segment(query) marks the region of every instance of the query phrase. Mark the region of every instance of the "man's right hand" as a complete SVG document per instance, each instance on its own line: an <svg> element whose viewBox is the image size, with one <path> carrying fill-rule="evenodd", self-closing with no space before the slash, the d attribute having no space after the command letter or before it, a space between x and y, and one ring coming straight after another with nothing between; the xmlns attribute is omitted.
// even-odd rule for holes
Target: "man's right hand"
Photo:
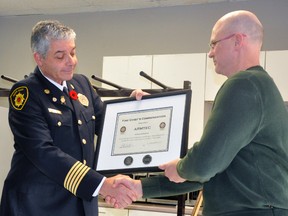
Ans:
<svg viewBox="0 0 288 216"><path fill-rule="evenodd" d="M135 201L143 196L142 185L140 180L134 180L126 176L124 176L120 175L122 176L117 176L114 180L114 182L113 187L116 188L121 187L121 186L129 189L134 192L135 196L136 196L136 200L132 200ZM112 206L115 208L119 208L121 205L116 197L108 196L105 197L105 202L111 206Z"/></svg>
<svg viewBox="0 0 288 216"><path fill-rule="evenodd" d="M131 204L132 202L137 200L138 196L134 190L128 187L124 184L119 183L115 185L115 180L119 178L120 179L130 179L130 176L118 175L117 176L106 178L101 188L99 193L105 198L106 202L111 205L112 204L116 208L124 208ZM111 200L109 203L106 199Z"/></svg>

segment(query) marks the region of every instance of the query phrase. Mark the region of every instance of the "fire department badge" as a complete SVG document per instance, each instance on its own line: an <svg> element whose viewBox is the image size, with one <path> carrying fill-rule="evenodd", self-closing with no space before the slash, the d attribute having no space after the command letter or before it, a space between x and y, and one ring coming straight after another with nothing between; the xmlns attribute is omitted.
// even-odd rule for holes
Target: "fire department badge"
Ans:
<svg viewBox="0 0 288 216"><path fill-rule="evenodd" d="M78 93L78 99L80 103L84 106L88 107L89 103L88 98L84 95L80 93Z"/></svg>
<svg viewBox="0 0 288 216"><path fill-rule="evenodd" d="M22 110L27 101L29 96L29 92L27 87L25 86L21 86L17 88L10 94L10 101L14 109L18 110Z"/></svg>

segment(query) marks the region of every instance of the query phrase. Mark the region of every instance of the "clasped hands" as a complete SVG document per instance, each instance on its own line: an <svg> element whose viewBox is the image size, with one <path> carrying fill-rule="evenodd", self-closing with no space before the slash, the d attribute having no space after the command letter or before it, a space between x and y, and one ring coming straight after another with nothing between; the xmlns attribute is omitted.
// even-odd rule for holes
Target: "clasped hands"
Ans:
<svg viewBox="0 0 288 216"><path fill-rule="evenodd" d="M129 176L123 175L117 175L106 179L99 193L105 198L105 202L115 208L124 208L137 200L143 196L142 185L141 180L132 180ZM178 183L184 182L186 180L179 176L176 168L177 164L180 159L177 159L161 165L158 167L163 170L166 177L171 181ZM108 184L110 189L105 188ZM103 190L106 191L103 194Z"/></svg>

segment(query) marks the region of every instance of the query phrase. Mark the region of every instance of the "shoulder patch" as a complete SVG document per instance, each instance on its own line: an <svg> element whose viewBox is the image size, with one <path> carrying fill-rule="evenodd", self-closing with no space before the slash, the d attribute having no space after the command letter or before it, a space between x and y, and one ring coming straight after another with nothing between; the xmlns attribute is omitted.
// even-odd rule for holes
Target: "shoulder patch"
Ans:
<svg viewBox="0 0 288 216"><path fill-rule="evenodd" d="M14 109L18 110L22 110L27 101L29 96L29 92L27 87L25 86L19 86L21 87L17 87L10 95L10 99L11 105L12 105Z"/></svg>

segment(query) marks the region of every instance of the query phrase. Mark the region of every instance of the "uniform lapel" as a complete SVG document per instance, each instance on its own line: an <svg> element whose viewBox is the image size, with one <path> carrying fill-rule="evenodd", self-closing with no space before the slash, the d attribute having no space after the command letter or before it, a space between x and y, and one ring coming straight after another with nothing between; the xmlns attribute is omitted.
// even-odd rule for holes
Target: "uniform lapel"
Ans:
<svg viewBox="0 0 288 216"><path fill-rule="evenodd" d="M36 77L38 78L41 83L42 89L50 101L54 104L58 104L58 105L67 107L72 110L73 110L73 106L68 95L67 95L62 91L50 82L45 78L37 67L35 70Z"/></svg>

